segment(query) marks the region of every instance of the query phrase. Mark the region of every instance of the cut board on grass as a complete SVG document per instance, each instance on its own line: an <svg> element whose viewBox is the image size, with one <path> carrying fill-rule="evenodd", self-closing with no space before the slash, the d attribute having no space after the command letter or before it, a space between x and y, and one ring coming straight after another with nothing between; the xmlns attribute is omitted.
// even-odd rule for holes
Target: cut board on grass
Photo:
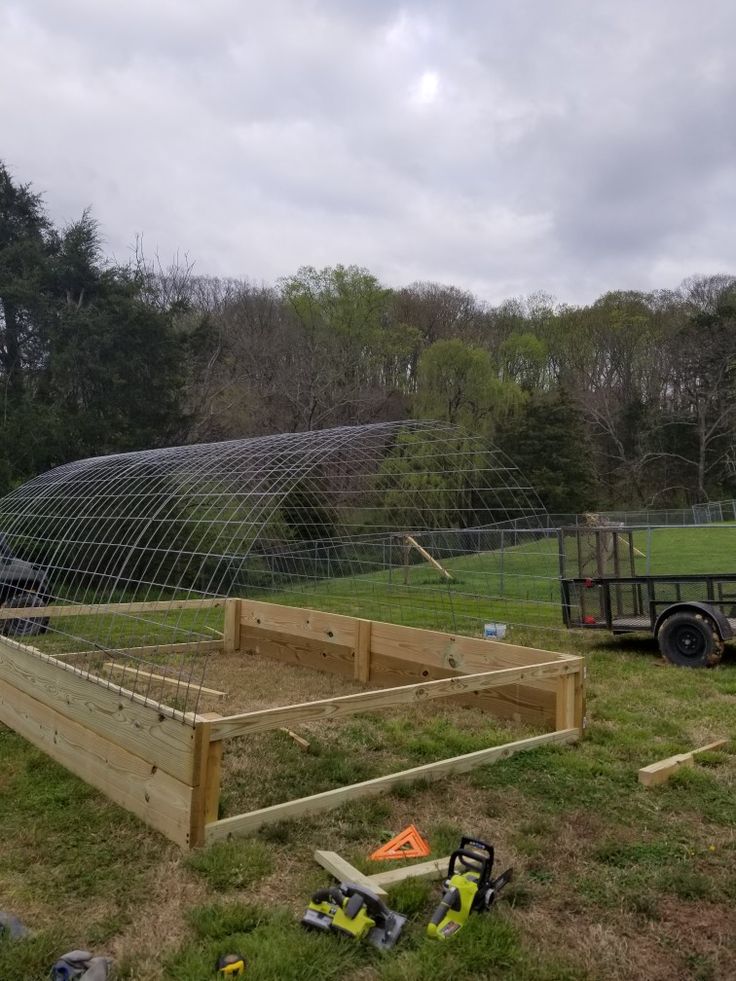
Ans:
<svg viewBox="0 0 736 981"><path fill-rule="evenodd" d="M315 850L314 855L315 860L335 878L340 882L347 882L369 889L382 898L387 896L386 890L379 884L372 881L370 877L362 873L336 852L323 850Z"/></svg>
<svg viewBox="0 0 736 981"><path fill-rule="evenodd" d="M378 861L425 857L430 854L430 846L413 823L385 844L377 849L370 855L370 859Z"/></svg>
<svg viewBox="0 0 736 981"><path fill-rule="evenodd" d="M646 787L656 786L666 782L679 769L684 766L694 766L695 757L703 753L719 749L727 743L727 739L720 739L689 752L672 756L639 769L638 774L639 782Z"/></svg>
<svg viewBox="0 0 736 981"><path fill-rule="evenodd" d="M316 861L339 881L346 881L369 888L381 898L387 897L386 889L408 879L440 879L446 875L450 859L448 856L422 863L396 868L383 872L365 875L336 853L331 851L318 850L313 854Z"/></svg>

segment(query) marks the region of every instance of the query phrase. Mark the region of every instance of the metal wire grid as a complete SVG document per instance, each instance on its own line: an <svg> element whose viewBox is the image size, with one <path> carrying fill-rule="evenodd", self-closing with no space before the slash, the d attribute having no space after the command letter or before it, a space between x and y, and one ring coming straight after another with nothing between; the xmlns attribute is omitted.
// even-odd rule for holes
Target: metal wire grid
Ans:
<svg viewBox="0 0 736 981"><path fill-rule="evenodd" d="M54 655L105 686L132 691L176 708L182 717L197 710L213 640L219 636L223 611L179 608L179 600L244 595L352 612L397 622L447 625L448 609L456 630L459 618L483 617L483 612L468 613L468 604L486 603L487 579L480 567L463 571L464 587L419 581L413 568L420 559L405 537L423 538L440 560L488 551L490 528L516 519L545 525L543 506L505 455L450 425L411 421L169 448L77 461L40 476L0 500L0 528L11 556L0 569L2 605L19 608L45 604L70 606L159 601L168 604L160 613L107 611L48 619L24 616L0 622L3 632ZM183 653L169 649L178 642L197 645ZM175 683L166 688L150 675L163 675ZM396 583L399 568L408 581Z"/></svg>

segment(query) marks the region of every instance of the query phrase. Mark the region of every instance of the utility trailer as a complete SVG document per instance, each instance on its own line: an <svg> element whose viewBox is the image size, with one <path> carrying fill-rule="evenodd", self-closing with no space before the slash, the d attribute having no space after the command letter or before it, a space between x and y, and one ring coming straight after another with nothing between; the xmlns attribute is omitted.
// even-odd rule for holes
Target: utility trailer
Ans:
<svg viewBox="0 0 736 981"><path fill-rule="evenodd" d="M563 619L566 627L609 631L613 633L648 632L656 638L662 655L673 664L690 667L713 667L721 661L725 643L736 635L736 573L659 575L636 575L636 560L645 556L634 547L633 529L605 525L560 529L560 563Z"/></svg>

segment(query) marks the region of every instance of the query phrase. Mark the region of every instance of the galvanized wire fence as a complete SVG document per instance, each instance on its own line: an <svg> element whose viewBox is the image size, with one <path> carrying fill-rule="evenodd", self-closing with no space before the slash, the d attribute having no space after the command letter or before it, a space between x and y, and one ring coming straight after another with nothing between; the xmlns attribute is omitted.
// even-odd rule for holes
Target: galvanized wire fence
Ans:
<svg viewBox="0 0 736 981"><path fill-rule="evenodd" d="M469 558L479 547L494 552L497 539L484 538L484 529L519 518L545 525L545 512L533 490L503 454L452 426L409 421L123 454L71 463L27 483L0 501L0 628L5 635L53 656L98 683L174 705L184 719L197 708L210 654L221 634L222 610L204 601L229 595L263 596L274 600L333 607L343 599L359 614L405 622L430 621L426 626L447 624L447 609L458 624L468 599L416 581L422 536L441 557ZM465 570L474 604L487 579L480 561ZM407 579L397 591L396 576Z"/></svg>

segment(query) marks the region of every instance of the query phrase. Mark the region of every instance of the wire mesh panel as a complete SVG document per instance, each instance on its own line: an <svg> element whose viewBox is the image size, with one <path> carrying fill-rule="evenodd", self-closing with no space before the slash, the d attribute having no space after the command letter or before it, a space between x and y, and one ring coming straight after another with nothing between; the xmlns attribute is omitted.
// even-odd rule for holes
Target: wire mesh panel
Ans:
<svg viewBox="0 0 736 981"><path fill-rule="evenodd" d="M401 422L146 451L78 461L37 477L0 501L0 630L46 654L53 654L98 682L172 704L183 714L196 710L210 654L222 637L222 609L208 599L242 595L345 611L394 622L453 627L499 613L488 598L509 596L532 605L551 602L549 575L556 576L556 546L548 531L493 530L512 521L546 527L546 515L535 493L503 454L456 428L437 423Z"/></svg>

